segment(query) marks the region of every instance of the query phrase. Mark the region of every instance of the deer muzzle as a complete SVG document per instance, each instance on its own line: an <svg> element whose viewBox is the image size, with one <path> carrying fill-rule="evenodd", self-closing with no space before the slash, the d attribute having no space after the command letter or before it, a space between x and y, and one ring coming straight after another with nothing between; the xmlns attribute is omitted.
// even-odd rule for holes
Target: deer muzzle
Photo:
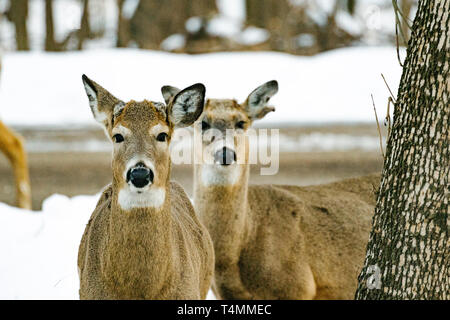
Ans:
<svg viewBox="0 0 450 320"><path fill-rule="evenodd" d="M231 149L227 147L223 147L223 148L217 151L214 155L214 159L215 163L226 166L231 164L236 161L236 153Z"/></svg>
<svg viewBox="0 0 450 320"><path fill-rule="evenodd" d="M153 183L154 175L153 171L147 167L143 164L139 163L141 164L138 164L134 167L129 169L127 173L127 182L131 182L135 188L143 188L148 185L148 184Z"/></svg>

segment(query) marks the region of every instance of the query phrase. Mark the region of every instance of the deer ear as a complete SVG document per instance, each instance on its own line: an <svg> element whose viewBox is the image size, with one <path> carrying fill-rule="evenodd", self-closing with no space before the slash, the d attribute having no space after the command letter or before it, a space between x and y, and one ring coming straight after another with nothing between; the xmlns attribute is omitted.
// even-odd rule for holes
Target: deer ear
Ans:
<svg viewBox="0 0 450 320"><path fill-rule="evenodd" d="M184 89L176 94L171 101L168 107L169 113L169 121L174 124L175 128L185 127L189 126L194 123L203 111L205 94L206 90L204 84L198 83Z"/></svg>
<svg viewBox="0 0 450 320"><path fill-rule="evenodd" d="M278 83L275 79L260 86L251 92L244 104L247 113L250 119L254 120L263 118L266 114L270 112L275 111L275 108L267 105L271 97L278 92Z"/></svg>
<svg viewBox="0 0 450 320"><path fill-rule="evenodd" d="M175 87L171 86L166 85L168 86L163 86L161 89L162 94L166 104L167 106L169 103L171 98L175 96L181 90Z"/></svg>
<svg viewBox="0 0 450 320"><path fill-rule="evenodd" d="M115 97L105 89L89 78L83 74L82 79L86 93L88 97L91 110L96 121L97 121L103 125L108 129L111 128L115 117L117 117L122 111L125 105L125 103Z"/></svg>

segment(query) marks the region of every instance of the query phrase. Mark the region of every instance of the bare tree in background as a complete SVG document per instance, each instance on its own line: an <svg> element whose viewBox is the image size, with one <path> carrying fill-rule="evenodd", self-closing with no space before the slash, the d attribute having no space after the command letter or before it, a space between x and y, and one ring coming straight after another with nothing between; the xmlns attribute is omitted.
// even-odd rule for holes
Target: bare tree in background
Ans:
<svg viewBox="0 0 450 320"><path fill-rule="evenodd" d="M119 47L127 47L130 40L130 25L129 20L125 17L124 16L123 11L123 7L125 3L127 0L117 0L118 9L117 36L117 41L116 46Z"/></svg>
<svg viewBox="0 0 450 320"><path fill-rule="evenodd" d="M450 165L449 130L449 106L450 90L449 79L450 57L450 0L421 0L413 25L397 99L395 106L393 128L387 144L387 152L373 222L373 227L368 245L365 263L359 277L359 284L356 294L356 299L450 299L449 188Z"/></svg>
<svg viewBox="0 0 450 320"><path fill-rule="evenodd" d="M163 1L153 0L148 0L144 1L140 1L136 10L129 22L130 37L142 48L151 49L159 49L161 42L170 35L178 33L184 33L186 20L191 17L195 16L202 17L206 17L217 12L217 9L215 0L198 0L194 1L176 0L167 0ZM125 38L122 34L121 45Z"/></svg>
<svg viewBox="0 0 450 320"><path fill-rule="evenodd" d="M54 13L53 0L45 0L45 23L46 27L45 46L45 51L63 51L68 49L68 44L72 39L76 39L77 43L73 48L80 50L82 50L84 43L86 39L90 38L91 34L89 19L89 0L83 0L81 1L83 8L80 24L80 28L70 31L65 37L62 41L57 41L55 37Z"/></svg>
<svg viewBox="0 0 450 320"><path fill-rule="evenodd" d="M78 45L77 50L82 50L83 49L84 41L89 38L90 38L91 34L91 32L89 20L89 0L83 0L83 10L81 19L80 28L78 31Z"/></svg>
<svg viewBox="0 0 450 320"><path fill-rule="evenodd" d="M14 24L15 28L15 34L16 40L17 50L29 50L29 42L27 26L28 8L28 0L11 0L9 9L6 13L7 18Z"/></svg>
<svg viewBox="0 0 450 320"><path fill-rule="evenodd" d="M45 0L45 21L46 27L45 46L45 50L48 51L59 51L59 47L57 41L56 43L55 37L53 11L53 1L51 0Z"/></svg>
<svg viewBox="0 0 450 320"><path fill-rule="evenodd" d="M270 35L268 42L269 47L266 50L284 51L296 54L312 54L336 48L343 47L348 45L357 38L339 27L336 22L336 15L341 10L345 10L351 14L355 13L356 0L334 0L333 9L331 13L327 15L324 23L319 23L312 18L308 12L312 9L310 3L306 2L295 4L288 0L246 0L246 24L251 25L268 30ZM296 42L296 38L302 34L312 36L316 42L308 48L302 48Z"/></svg>

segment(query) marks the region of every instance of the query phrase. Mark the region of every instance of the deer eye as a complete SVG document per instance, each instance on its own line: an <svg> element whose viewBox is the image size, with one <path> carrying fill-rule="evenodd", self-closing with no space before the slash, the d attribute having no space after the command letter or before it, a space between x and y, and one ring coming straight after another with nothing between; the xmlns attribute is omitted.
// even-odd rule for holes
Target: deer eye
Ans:
<svg viewBox="0 0 450 320"><path fill-rule="evenodd" d="M210 127L210 126L207 122L203 121L202 122L202 130L205 131L209 129Z"/></svg>
<svg viewBox="0 0 450 320"><path fill-rule="evenodd" d="M158 139L156 140L162 142L166 141L166 140L168 136L168 134L164 132L160 133L159 133L156 139Z"/></svg>
<svg viewBox="0 0 450 320"><path fill-rule="evenodd" d="M116 134L112 137L114 142L116 143L120 143L124 141L124 137L120 134Z"/></svg>
<svg viewBox="0 0 450 320"><path fill-rule="evenodd" d="M246 122L244 121L240 121L236 123L236 128L239 129L244 129Z"/></svg>

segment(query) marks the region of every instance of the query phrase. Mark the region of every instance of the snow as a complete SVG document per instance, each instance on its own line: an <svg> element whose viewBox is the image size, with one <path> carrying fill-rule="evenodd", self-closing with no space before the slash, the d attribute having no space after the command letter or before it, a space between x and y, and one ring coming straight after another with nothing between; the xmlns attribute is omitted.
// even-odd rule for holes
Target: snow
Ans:
<svg viewBox="0 0 450 320"><path fill-rule="evenodd" d="M139 4L139 0L126 0L123 5L122 10L122 14L125 19L130 19L134 14Z"/></svg>
<svg viewBox="0 0 450 320"><path fill-rule="evenodd" d="M68 197L63 195L55 194L44 200L42 211L36 212L15 208L0 202L0 257L2 257L0 265L0 299L78 299L79 280L77 269L77 258L79 244L86 225L100 195ZM208 299L216 299L211 291L208 294Z"/></svg>
<svg viewBox="0 0 450 320"><path fill-rule="evenodd" d="M277 141L279 145L278 150L281 152L311 152L320 151L324 152L335 151L349 151L353 150L370 151L375 151L379 150L379 137L377 136L376 125L377 124L373 123L373 135L359 135L328 133L314 132L307 134L300 134L296 136L281 134L279 133ZM30 153L67 152L112 152L112 147L111 142L106 138L91 138L84 140L83 139L72 141L60 141L58 137L43 140L41 136L37 135L36 137L31 137L26 140L26 150ZM189 135L181 134L180 130L176 130L172 141L171 148L176 152L190 152L193 142L193 132L189 130ZM251 141L252 147L256 150L270 146L272 140L265 138L264 133L256 130L258 136ZM267 129L267 137L272 137L272 132Z"/></svg>
<svg viewBox="0 0 450 320"><path fill-rule="evenodd" d="M245 0L217 0L216 3L220 14L231 19L243 21L245 18L246 13L245 10Z"/></svg>
<svg viewBox="0 0 450 320"><path fill-rule="evenodd" d="M71 198L61 195L53 195L43 202L42 212L33 212L11 207L0 202L0 255L2 259L0 266L0 299L78 299L78 290L77 257L78 247L86 224L95 206L99 196L79 196Z"/></svg>
<svg viewBox="0 0 450 320"><path fill-rule="evenodd" d="M388 91L380 75L384 74L392 90L396 92L402 70L398 63L394 47L355 47L329 51L310 58L272 52L239 52L190 55L132 49L109 49L59 53L27 52L6 53L2 58L2 70L0 86L0 118L9 125L35 126L44 125L62 127L95 125L81 81L81 75L85 73L118 97L126 101L148 99L162 102L160 87L168 84L182 88L197 82L205 83L208 98L235 98L242 103L251 91L264 82L275 79L279 82L279 91L270 102L278 109L261 120L260 124L284 124L342 122L374 122L374 116L370 95L374 95L379 117L384 118Z"/></svg>
<svg viewBox="0 0 450 320"><path fill-rule="evenodd" d="M324 152L335 151L348 151L352 150L373 151L380 150L379 137L366 135L357 136L346 134L337 134L314 132L312 133L294 138L280 135L280 152L303 152L320 151ZM260 144L259 148L263 148L267 146L267 144ZM383 137L383 145L385 145L385 140Z"/></svg>
<svg viewBox="0 0 450 320"><path fill-rule="evenodd" d="M234 38L239 43L247 45L253 45L264 42L265 41L269 39L269 33L267 30L260 28L249 26Z"/></svg>
<svg viewBox="0 0 450 320"><path fill-rule="evenodd" d="M185 44L186 40L185 41L185 36L181 34L173 34L165 39L161 44L161 48L164 50L170 51L183 48Z"/></svg>

